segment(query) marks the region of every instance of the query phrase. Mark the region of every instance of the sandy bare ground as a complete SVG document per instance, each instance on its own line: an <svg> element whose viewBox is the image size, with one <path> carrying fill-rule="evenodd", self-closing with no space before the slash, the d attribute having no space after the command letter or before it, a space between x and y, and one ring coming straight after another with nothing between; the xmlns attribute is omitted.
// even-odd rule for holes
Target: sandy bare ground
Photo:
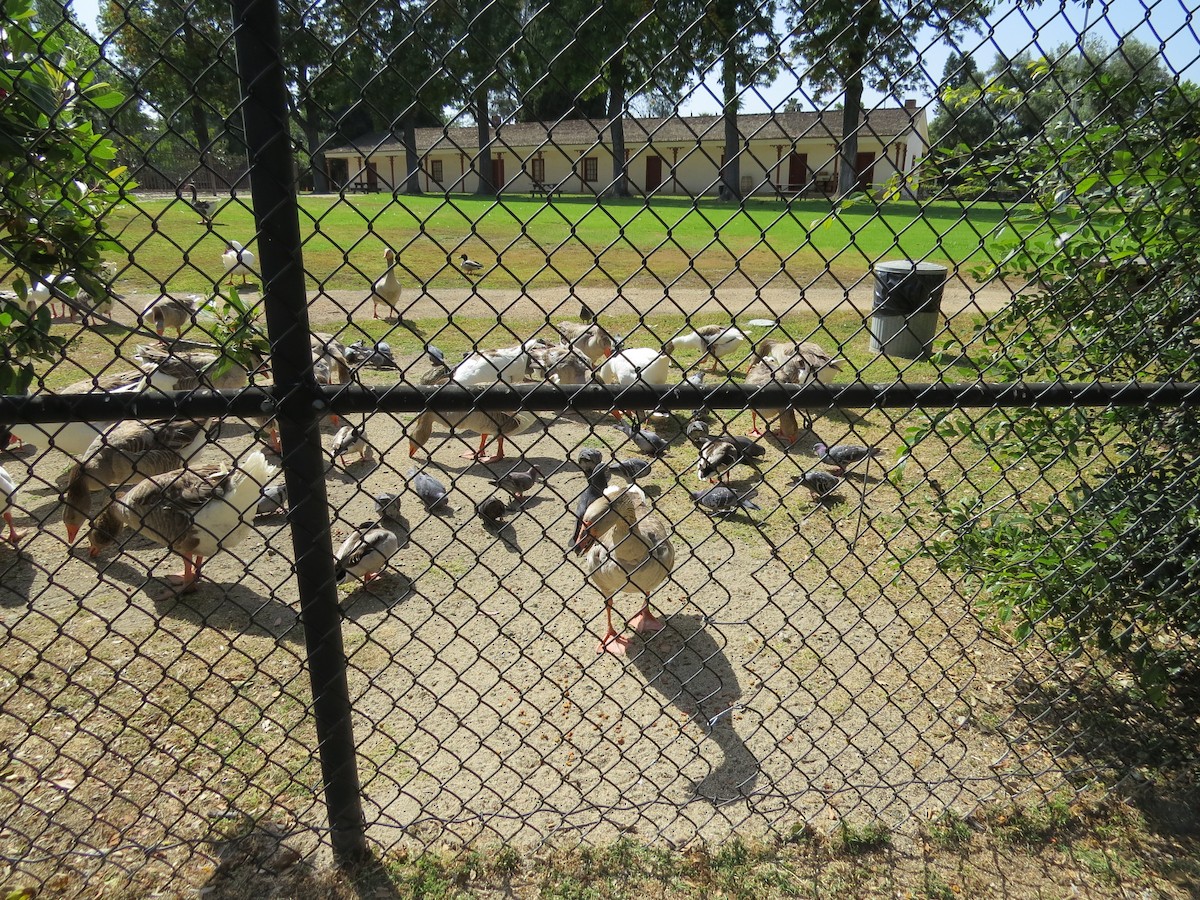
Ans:
<svg viewBox="0 0 1200 900"><path fill-rule="evenodd" d="M902 822L1059 782L1058 769L1017 720L1009 730L977 727L977 710L1001 705L1019 660L983 637L966 598L915 551L922 476L897 489L877 470L847 481L838 504L822 505L788 482L815 464L807 449L817 437L893 445L902 421L831 412L790 453L772 441L761 473L739 472L740 484L758 486L762 511L717 522L693 507L696 452L669 419L657 425L673 447L642 485L671 526L679 562L653 601L668 621L665 632L638 641L628 660L595 653L603 602L568 549L581 477L570 460L582 445L636 455L607 417L544 417L544 426L513 439L510 459L487 467L460 459L464 444L441 433L415 461L450 487L453 511L429 515L405 485L410 463L403 421L381 414L365 420L377 461L331 465L326 479L336 542L373 514L372 493L400 490L412 537L388 574L373 586L343 585L344 634L370 837L383 846L469 841L609 841L623 834L675 843L786 830L805 821L832 828L843 818ZM21 487L16 524L30 533L17 552L0 547L0 675L7 685L0 714L7 789L0 797L1 850L33 872L97 877L111 862L131 871L201 880L209 866L203 840L224 817L249 816L320 837L324 824L292 548L284 516L262 519L247 542L205 564L209 582L195 594L156 604L146 592L179 561L136 536L95 562L66 546L55 480L68 461L54 450L4 460ZM500 472L533 464L547 477L499 535L486 531L472 511ZM247 426L230 421L200 462L243 454L256 440ZM961 477L960 464L940 448L929 463L947 485ZM617 620L632 613L636 601L622 599Z"/></svg>

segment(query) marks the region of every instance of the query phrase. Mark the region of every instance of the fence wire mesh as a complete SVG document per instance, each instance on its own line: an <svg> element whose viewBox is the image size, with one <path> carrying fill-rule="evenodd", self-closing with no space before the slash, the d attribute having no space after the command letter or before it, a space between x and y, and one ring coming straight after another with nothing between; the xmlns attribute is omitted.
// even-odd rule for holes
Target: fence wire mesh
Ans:
<svg viewBox="0 0 1200 900"><path fill-rule="evenodd" d="M1148 771L1163 794L1195 786L1197 583L1196 277L1197 43L1186 5L990 5L973 0L707 3L333 2L281 5L282 45L267 2L102 4L94 24L67 5L9 0L0 29L0 216L7 546L0 551L0 853L14 877L69 895L101 883L119 892L242 862L212 849L247 822L266 823L266 840L236 850L256 866L287 868L291 846L338 843L325 802L362 814L368 841L384 850L504 843L719 840L876 819L896 827L1015 799L1115 790ZM318 437L326 471L311 478Z"/></svg>

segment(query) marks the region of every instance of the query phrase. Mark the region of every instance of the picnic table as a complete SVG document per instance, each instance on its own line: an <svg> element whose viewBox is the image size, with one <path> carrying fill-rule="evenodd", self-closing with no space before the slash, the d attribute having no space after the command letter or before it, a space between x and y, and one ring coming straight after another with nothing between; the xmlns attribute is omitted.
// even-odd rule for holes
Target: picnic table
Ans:
<svg viewBox="0 0 1200 900"><path fill-rule="evenodd" d="M561 195L563 191L561 184L557 183L550 183L539 181L532 181L531 196L544 196L551 197L556 194Z"/></svg>

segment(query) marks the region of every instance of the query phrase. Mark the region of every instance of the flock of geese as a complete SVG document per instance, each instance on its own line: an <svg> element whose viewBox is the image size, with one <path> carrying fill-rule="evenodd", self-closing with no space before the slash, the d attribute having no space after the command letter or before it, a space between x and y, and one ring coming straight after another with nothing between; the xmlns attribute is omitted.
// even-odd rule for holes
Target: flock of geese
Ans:
<svg viewBox="0 0 1200 900"><path fill-rule="evenodd" d="M167 419L105 423L71 422L49 427L52 444L74 458L62 487L62 519L69 545L88 522L88 554L95 558L130 528L183 558L183 571L166 579L169 589L156 600L197 589L203 560L244 540L254 515L286 508L284 485L271 483L278 470L260 449L216 463L196 462L200 452L213 444L220 421ZM558 322L558 343L535 339L512 347L472 351L453 364L432 344L424 352L431 364L419 382L473 387L538 380L563 385L596 382L619 386L671 384L676 352L685 349L700 353L685 377L695 384L727 365L728 356L750 357L745 384L798 386L830 379L839 369L838 359L815 343L767 339L754 342L735 325L711 325L676 336L659 347L624 347L584 305L578 321ZM625 656L632 640L613 625L613 599L624 591L639 595L643 603L626 624L635 633L649 634L664 627L650 608L650 594L670 576L675 560L671 529L636 480L650 465L641 459L601 461L598 450L582 450L578 462L588 482L574 506L577 523L572 543L588 579L604 597L606 626L596 652ZM766 449L757 439L769 432L790 446L800 435L796 408L753 409L750 435L711 434L705 409L695 411L684 432L697 449L696 473L709 486L690 494L709 513L725 515L758 508L754 489L734 490L729 475L741 465L756 468ZM64 392L186 390L200 386L233 389L247 385L254 373L241 366L218 366L217 354L185 350L165 343L139 348L137 370L101 376L66 388ZM505 459L505 440L541 423L533 412L426 411L406 426L410 458L428 450L435 431L479 435L478 446L462 455L476 463L490 464ZM407 542L398 495L376 497L377 519L355 529L335 554L337 575L373 582ZM819 499L835 491L847 468L879 455L873 447L816 444L814 454L833 471L813 468L796 479ZM343 383L354 378L348 349L330 334L312 336L313 367L318 381ZM178 338L198 314L195 302L163 295L145 309L142 318L162 339L172 330ZM614 410L615 426L643 455L660 458L670 445L649 426L654 410ZM360 425L340 425L330 454L344 465L347 455L373 458L367 420ZM400 296L394 251L386 250L386 272L370 289L376 316L381 305L396 310ZM407 473L406 483L431 511L448 502L446 488L416 466ZM533 465L491 480L518 504L543 476ZM253 255L232 240L223 258L227 279L255 274ZM18 483L0 466L0 488L10 544L22 540L11 515ZM477 505L477 513L488 527L501 528L510 505L493 494ZM273 420L266 416L253 420L276 453L281 449ZM47 435L35 426L13 426L7 441L20 442ZM94 516L95 494L105 498ZM611 474L622 475L622 483L609 484Z"/></svg>

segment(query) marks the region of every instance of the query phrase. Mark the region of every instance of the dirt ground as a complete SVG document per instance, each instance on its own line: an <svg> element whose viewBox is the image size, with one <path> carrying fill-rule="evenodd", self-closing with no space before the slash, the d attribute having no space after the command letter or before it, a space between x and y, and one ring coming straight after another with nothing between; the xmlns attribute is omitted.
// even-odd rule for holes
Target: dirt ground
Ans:
<svg viewBox="0 0 1200 900"><path fill-rule="evenodd" d="M654 423L672 448L640 484L672 529L677 567L652 599L668 625L659 635L638 638L627 660L595 652L604 606L569 549L582 477L572 460L583 445L639 457L606 415L543 415L541 426L510 441L508 459L486 467L460 458L468 443L440 433L410 462L403 419L377 413L364 420L376 460L331 464L326 482L337 546L354 525L374 518L372 493L400 492L410 540L383 578L368 587L350 581L340 588L355 730L369 837L385 848L499 840L528 846L549 838L602 842L626 835L674 844L783 831L806 822L832 828L844 818L902 823L1062 784L1062 772L1020 724L998 729L990 711L1022 669L1016 656L983 637L967 601L916 551L926 490L916 465L896 487L878 466L847 479L835 500L821 503L789 483L817 463L808 452L815 440L879 443L890 461L901 424L881 412L830 411L791 449L771 439L761 472L743 469L734 484L758 486L761 510L717 521L694 507L696 452L672 417ZM147 595L180 561L140 536L95 561L66 546L56 483L68 460L57 450L26 450L3 460L20 486L16 524L28 533L17 551L0 547L0 621L5 629L0 744L3 748L0 849L21 874L43 878L151 877L165 870L199 884L216 864L204 847L223 823L251 818L309 838L296 844L307 853L327 839L291 544L284 515L260 518L247 541L205 563L206 582L197 593L158 603ZM498 534L485 529L473 511L499 474L538 465L545 478ZM452 511L429 514L405 483L412 462L450 486ZM259 442L247 424L228 421L199 462L239 457ZM929 458L930 471L962 465L943 453ZM618 621L634 613L635 599L618 600Z"/></svg>

